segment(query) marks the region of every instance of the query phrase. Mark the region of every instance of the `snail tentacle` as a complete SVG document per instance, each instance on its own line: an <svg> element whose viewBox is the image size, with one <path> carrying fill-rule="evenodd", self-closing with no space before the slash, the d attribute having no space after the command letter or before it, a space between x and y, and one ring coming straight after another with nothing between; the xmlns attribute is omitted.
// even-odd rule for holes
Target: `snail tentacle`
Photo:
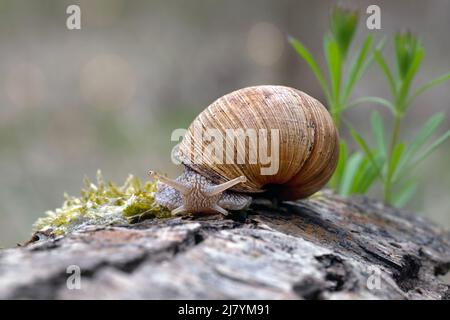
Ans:
<svg viewBox="0 0 450 320"><path fill-rule="evenodd" d="M163 183L175 189L184 195L188 194L190 191L190 189L186 186L177 181L170 179L153 171L149 171L149 176L156 178L162 182Z"/></svg>
<svg viewBox="0 0 450 320"><path fill-rule="evenodd" d="M209 196L213 196L223 192L228 189L240 183L246 182L246 180L247 180L245 176L240 176L224 183L210 187L205 193L205 195Z"/></svg>
<svg viewBox="0 0 450 320"><path fill-rule="evenodd" d="M187 212L185 207L186 206L182 205L177 208L172 210L171 213L173 215L179 215Z"/></svg>
<svg viewBox="0 0 450 320"><path fill-rule="evenodd" d="M175 180L170 179L151 171L149 172L150 176L159 179L158 188L155 197L158 203L170 209L173 215L177 215L189 212L217 212L226 215L228 213L226 209L235 210L241 209L250 203L251 198L247 196L225 192L228 189L246 180L245 176L241 176L224 183L217 185L210 180L190 169L186 167L184 173Z"/></svg>
<svg viewBox="0 0 450 320"><path fill-rule="evenodd" d="M228 215L228 211L224 209L217 204L216 204L210 209L212 209L224 215Z"/></svg>

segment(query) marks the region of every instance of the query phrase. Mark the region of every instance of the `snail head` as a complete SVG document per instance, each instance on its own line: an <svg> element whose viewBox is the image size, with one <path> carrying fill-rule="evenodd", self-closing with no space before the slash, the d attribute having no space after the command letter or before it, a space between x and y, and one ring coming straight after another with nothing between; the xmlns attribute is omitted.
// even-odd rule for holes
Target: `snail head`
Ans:
<svg viewBox="0 0 450 320"><path fill-rule="evenodd" d="M150 176L159 180L158 187L155 197L157 203L170 209L173 215L177 215L189 212L192 213L221 213L225 215L228 213L226 209L235 210L239 210L249 205L252 199L248 196L235 193L229 193L225 191L240 183L246 182L246 176L241 176L220 184L217 184L194 171L187 168L183 174L174 180L168 178L153 171L149 171Z"/></svg>

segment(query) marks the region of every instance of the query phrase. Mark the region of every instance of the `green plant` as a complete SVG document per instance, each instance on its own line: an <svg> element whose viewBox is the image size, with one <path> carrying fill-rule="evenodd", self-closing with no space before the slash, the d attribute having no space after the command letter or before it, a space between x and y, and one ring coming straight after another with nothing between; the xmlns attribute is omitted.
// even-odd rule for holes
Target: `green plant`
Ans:
<svg viewBox="0 0 450 320"><path fill-rule="evenodd" d="M330 16L330 29L323 38L323 48L325 57L327 62L328 82L315 59L308 49L299 41L292 37L289 37L289 41L298 54L305 60L317 79L324 93L328 107L338 130L340 126L342 113L350 105L349 100L350 94L355 85L371 61L368 56L373 41L373 37L369 34L364 40L355 57L352 61L348 69L348 76L344 79L343 75L348 59L348 52L356 30L358 18L357 12L343 9L339 7L335 7Z"/></svg>
<svg viewBox="0 0 450 320"><path fill-rule="evenodd" d="M317 79L324 94L330 112L339 131L342 131L341 122L345 123L361 150L350 152L346 141L341 139L338 164L329 186L340 194L345 196L356 193L366 194L376 181L381 181L385 202L399 206L403 206L415 192L417 184L409 174L414 168L450 136L449 130L425 148L425 145L441 124L444 118L442 113L432 116L409 142L399 141L400 125L405 113L416 97L428 89L450 79L449 73L430 81L411 94L411 85L424 57L424 49L419 40L410 33L396 34L394 38L394 45L396 57L396 74L391 71L381 52L385 42L384 38L373 50L372 45L373 40L372 35L368 34L353 59L348 60L348 53L356 31L358 16L356 11L335 7L330 14L330 29L326 34L323 41L328 74L327 81L316 60L305 46L299 41L290 37L289 42L300 56L308 65ZM374 110L370 119L370 126L375 146L370 148L368 143L343 117L343 112L361 104L368 103L381 105L389 109L394 119L392 130L388 130L380 114ZM386 77L393 99L391 101L378 97L363 97L350 101L351 91L374 59ZM385 136L387 131L391 132L388 142Z"/></svg>
<svg viewBox="0 0 450 320"><path fill-rule="evenodd" d="M330 15L330 29L323 38L323 49L327 64L328 82L326 79L316 60L307 48L299 41L289 36L289 42L308 65L316 77L325 96L327 105L337 128L341 130L341 121L343 112L351 107L356 106L358 102L351 102L350 97L352 91L373 59L372 51L373 35L367 35L352 59L348 59L349 51L355 35L358 21L358 11L349 10L338 7L334 7ZM364 155L360 150L349 154L346 141L340 140L340 154L337 168L330 182L331 187L341 195L348 195L354 193L365 193L369 189L376 177L368 161L363 159ZM377 46L380 50L384 44L383 39Z"/></svg>
<svg viewBox="0 0 450 320"><path fill-rule="evenodd" d="M385 126L379 114L375 112L372 116L372 131L376 144L375 148L370 149L362 137L352 128L351 134L363 151L382 182L384 201L402 207L414 193L416 186L416 182L410 176L413 169L439 146L450 137L450 129L433 142L426 144L440 126L445 116L441 113L435 114L430 118L410 141L399 141L399 135L401 122L415 98L428 89L450 79L450 73L445 74L425 84L415 91L411 93L411 85L421 65L425 51L420 41L410 32L405 33L397 33L394 38L395 64L396 73L392 72L380 50L376 49L374 53L375 59L386 79L392 96L392 101L377 97L367 97L359 99L358 103L363 102L369 102L381 104L389 109L393 117L393 126L389 140L385 140L384 132L386 131Z"/></svg>

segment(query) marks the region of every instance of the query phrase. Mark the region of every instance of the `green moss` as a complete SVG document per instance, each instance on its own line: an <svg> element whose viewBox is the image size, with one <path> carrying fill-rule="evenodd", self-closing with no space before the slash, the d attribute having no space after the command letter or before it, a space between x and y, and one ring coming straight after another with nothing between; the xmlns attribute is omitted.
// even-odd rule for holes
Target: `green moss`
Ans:
<svg viewBox="0 0 450 320"><path fill-rule="evenodd" d="M156 186L156 182L147 182L143 185L138 178L130 175L122 186L118 186L111 182L105 183L100 171L97 172L97 184L92 183L88 178L84 180L85 187L81 191L81 196L79 197L64 195L64 201L62 207L46 213L46 216L38 219L35 223L33 227L35 231L49 231L56 236L75 231L87 225L103 225L125 224L132 223L152 218L163 218L170 217L170 213L167 209L156 204L154 197Z"/></svg>

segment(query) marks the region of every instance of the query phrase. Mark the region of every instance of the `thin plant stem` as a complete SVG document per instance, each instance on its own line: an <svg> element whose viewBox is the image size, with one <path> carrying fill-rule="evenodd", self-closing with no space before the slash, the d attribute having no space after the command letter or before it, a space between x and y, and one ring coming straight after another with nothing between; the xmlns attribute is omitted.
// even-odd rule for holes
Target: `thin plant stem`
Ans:
<svg viewBox="0 0 450 320"><path fill-rule="evenodd" d="M402 117L400 113L396 112L395 114L394 125L391 138L389 150L389 164L392 160L393 154L393 151L397 143L398 138L399 134L401 121ZM390 203L391 201L392 179L392 178L388 172L386 178L384 185L384 202L386 203Z"/></svg>
<svg viewBox="0 0 450 320"><path fill-rule="evenodd" d="M395 146L397 143L399 132L401 120L401 115L397 113L395 115L394 125L391 138L390 145L390 154L392 155L393 150Z"/></svg>
<svg viewBox="0 0 450 320"><path fill-rule="evenodd" d="M331 108L331 113L333 121L338 132L340 131L340 125L341 121L342 111L339 104L331 102L330 104Z"/></svg>
<svg viewBox="0 0 450 320"><path fill-rule="evenodd" d="M335 126L338 132L340 131L340 114L338 113L334 113L332 116Z"/></svg>

